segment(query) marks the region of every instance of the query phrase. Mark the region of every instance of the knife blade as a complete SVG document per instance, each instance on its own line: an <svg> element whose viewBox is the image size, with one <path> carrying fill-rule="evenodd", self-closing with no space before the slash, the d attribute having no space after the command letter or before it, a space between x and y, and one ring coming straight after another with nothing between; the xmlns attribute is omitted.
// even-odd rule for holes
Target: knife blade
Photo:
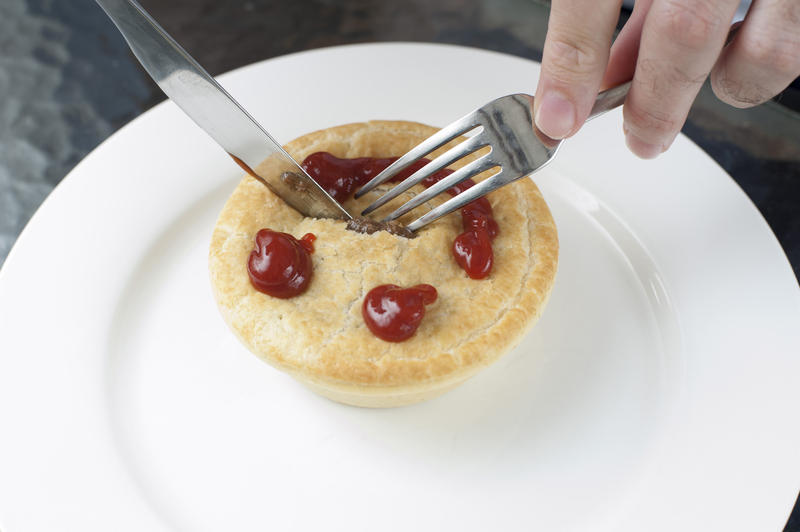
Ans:
<svg viewBox="0 0 800 532"><path fill-rule="evenodd" d="M313 217L352 219L351 215L302 169L298 164L248 112L134 0L96 0L122 34L135 56L164 93L231 156L236 163L252 176L258 179L291 206L303 214Z"/></svg>

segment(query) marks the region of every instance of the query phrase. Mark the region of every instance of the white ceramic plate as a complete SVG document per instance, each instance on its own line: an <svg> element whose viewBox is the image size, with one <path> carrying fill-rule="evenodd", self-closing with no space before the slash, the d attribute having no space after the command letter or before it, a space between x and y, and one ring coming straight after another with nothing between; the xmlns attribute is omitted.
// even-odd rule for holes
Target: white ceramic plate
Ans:
<svg viewBox="0 0 800 532"><path fill-rule="evenodd" d="M206 270L207 247L215 218L241 174L225 155L171 103L160 105L121 130L78 165L42 206L17 242L0 275L0 528L5 532L73 531L440 530L724 530L728 531L781 530L800 487L800 387L800 293L785 256L761 216L731 179L692 143L680 136L671 151L653 163L636 160L624 149L618 112L595 121L566 145L555 163L536 177L557 219L562 249L556 286L543 318L518 349L462 387L429 403L395 410L366 410L338 405L318 397L245 351L227 330L212 301ZM327 126L374 118L416 120L441 126L498 95L534 89L538 68L534 62L490 52L441 45L385 44L324 49L270 60L222 76L222 83L281 141Z"/></svg>

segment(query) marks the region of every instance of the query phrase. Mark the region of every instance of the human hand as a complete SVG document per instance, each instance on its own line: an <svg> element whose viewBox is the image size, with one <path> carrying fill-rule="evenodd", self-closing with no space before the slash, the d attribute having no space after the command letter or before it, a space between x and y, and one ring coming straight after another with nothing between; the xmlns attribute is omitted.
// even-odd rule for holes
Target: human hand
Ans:
<svg viewBox="0 0 800 532"><path fill-rule="evenodd" d="M632 15L611 47L611 43L622 0L552 0L549 24L544 49L541 74L534 101L536 126L552 138L565 138L575 133L586 120L598 91L634 79L623 110L626 143L633 153L643 158L654 158L671 145L685 121L691 105L709 73L713 89L718 98L736 107L745 108L762 103L785 89L800 72L800 0L755 0L735 37L726 45L725 40L740 0L636 0Z"/></svg>

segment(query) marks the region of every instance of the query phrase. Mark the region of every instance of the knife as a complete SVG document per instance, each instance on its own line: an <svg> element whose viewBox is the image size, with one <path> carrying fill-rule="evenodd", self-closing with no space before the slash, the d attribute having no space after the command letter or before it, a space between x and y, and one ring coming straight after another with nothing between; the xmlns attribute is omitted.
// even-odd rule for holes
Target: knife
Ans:
<svg viewBox="0 0 800 532"><path fill-rule="evenodd" d="M349 213L300 167L297 163L242 106L231 97L219 83L194 59L134 0L96 0L120 31L134 54L148 73L168 97L229 154L240 167L267 186L287 203L304 215L315 217L352 219Z"/></svg>

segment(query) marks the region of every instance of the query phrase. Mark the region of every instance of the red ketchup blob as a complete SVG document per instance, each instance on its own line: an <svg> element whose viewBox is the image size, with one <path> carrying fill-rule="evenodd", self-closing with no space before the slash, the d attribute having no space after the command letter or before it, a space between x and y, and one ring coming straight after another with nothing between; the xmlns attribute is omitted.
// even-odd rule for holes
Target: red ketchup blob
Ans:
<svg viewBox="0 0 800 532"><path fill-rule="evenodd" d="M486 198L482 197L464 206L461 211L463 231L453 242L452 252L457 263L472 279L481 279L488 276L493 266L493 253L491 242L499 231L498 223L494 220L491 206ZM338 201L344 201L360 187L397 159L395 158L368 158L342 159L325 152L318 152L308 156L303 163L304 170ZM428 163L429 159L420 159L395 177L390 181L402 181ZM450 169L443 169L424 180L422 185L429 187L452 173ZM452 197L476 184L469 179L447 190Z"/></svg>
<svg viewBox="0 0 800 532"><path fill-rule="evenodd" d="M271 296L286 299L302 294L308 288L312 275L312 263L310 255L313 251L313 242L316 238L314 234L308 233L299 240L288 234L267 229L260 229L256 235L254 248L250 255L248 262L248 272L252 285L258 290Z"/></svg>
<svg viewBox="0 0 800 532"><path fill-rule="evenodd" d="M436 290L432 285L422 284L404 289L396 285L388 284L375 287L367 293L362 306L362 314L366 324L373 334L386 341L393 342L402 342L414 335L425 313L425 305L429 305L435 302L438 295Z"/></svg>
<svg viewBox="0 0 800 532"><path fill-rule="evenodd" d="M354 194L356 189L367 182L394 161L395 159L364 158L344 159L338 158L326 152L317 152L307 156L302 165L303 169L335 199L340 202L346 200Z"/></svg>
<svg viewBox="0 0 800 532"><path fill-rule="evenodd" d="M488 231L484 230L470 230L462 233L455 238L452 249L454 257L459 266L466 271L470 278L477 279L482 279L490 274L493 263L493 252L491 244L491 238Z"/></svg>

